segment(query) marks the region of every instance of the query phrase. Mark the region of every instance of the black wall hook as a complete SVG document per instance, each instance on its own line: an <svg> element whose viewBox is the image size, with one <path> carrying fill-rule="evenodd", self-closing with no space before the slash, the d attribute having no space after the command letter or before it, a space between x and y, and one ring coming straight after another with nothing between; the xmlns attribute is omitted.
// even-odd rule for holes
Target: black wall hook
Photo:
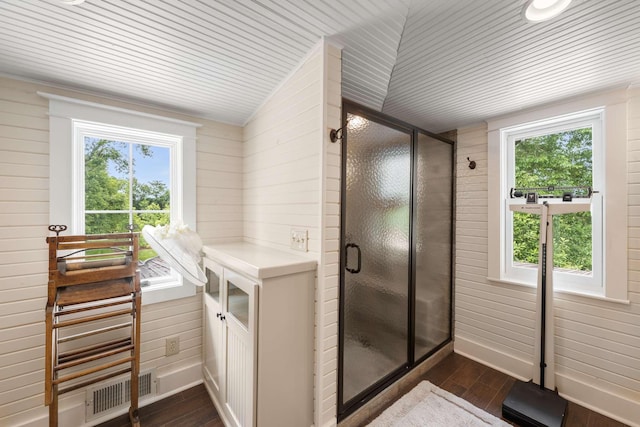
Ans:
<svg viewBox="0 0 640 427"><path fill-rule="evenodd" d="M477 165L476 166L476 161L472 160L471 161L469 157L467 157L467 161L469 161L469 163L468 167L473 170L474 169L475 169Z"/></svg>
<svg viewBox="0 0 640 427"><path fill-rule="evenodd" d="M343 136L343 127L342 127L338 129L331 129L329 134L331 142L334 143L338 140L342 140Z"/></svg>
<svg viewBox="0 0 640 427"><path fill-rule="evenodd" d="M344 128L349 124L349 120L347 120L343 126L338 129L331 129L329 134L331 142L334 143L338 140L342 140L343 138Z"/></svg>

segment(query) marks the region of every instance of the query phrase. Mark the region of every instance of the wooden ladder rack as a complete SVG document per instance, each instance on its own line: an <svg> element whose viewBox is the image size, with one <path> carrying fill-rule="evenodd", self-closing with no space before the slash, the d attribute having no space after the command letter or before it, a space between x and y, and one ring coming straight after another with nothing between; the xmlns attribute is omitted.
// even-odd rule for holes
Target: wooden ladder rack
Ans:
<svg viewBox="0 0 640 427"><path fill-rule="evenodd" d="M45 405L49 406L49 427L58 427L58 396L116 376L130 373L131 381L129 418L132 426L140 426L138 413L141 303L140 279L138 269L138 251L139 237L137 233L118 233L97 235L51 236L47 238L49 249L49 275L46 314Z"/></svg>

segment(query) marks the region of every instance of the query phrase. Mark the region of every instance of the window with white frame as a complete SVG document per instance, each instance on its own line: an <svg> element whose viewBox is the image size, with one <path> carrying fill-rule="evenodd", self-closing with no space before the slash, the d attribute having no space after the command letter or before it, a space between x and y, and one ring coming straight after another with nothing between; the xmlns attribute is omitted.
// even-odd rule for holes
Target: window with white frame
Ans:
<svg viewBox="0 0 640 427"><path fill-rule="evenodd" d="M502 146L506 163L504 173L507 188L554 187L589 187L597 191L603 184L602 128L603 110L596 110L513 127L502 130ZM600 193L593 193L591 211L554 216L554 276L557 289L578 290L593 293L602 293L602 275L603 234L602 227L602 199ZM537 280L539 233L539 216L520 212L512 212L509 208L509 193L505 194L503 222L505 279L535 284Z"/></svg>
<svg viewBox="0 0 640 427"><path fill-rule="evenodd" d="M74 121L74 158L78 159L73 180L74 192L77 196L74 203L72 228L81 234L101 234L128 231L131 225L134 231L140 231L144 225L167 225L181 216L181 205L175 196L180 193L181 169L176 155L181 149L181 138L177 136L82 121ZM181 279L157 254L141 235L139 256L142 287L179 283Z"/></svg>
<svg viewBox="0 0 640 427"><path fill-rule="evenodd" d="M536 286L538 250L539 218L520 213L512 213L509 208L510 189L516 187L589 186L598 192L593 195L591 212L554 216L554 286L556 291L627 303L627 171L627 137L626 92L621 91L596 95L488 121L488 280L517 285Z"/></svg>
<svg viewBox="0 0 640 427"><path fill-rule="evenodd" d="M71 234L96 234L128 231L130 223L137 232L145 225L165 225L179 220L195 230L195 134L196 124L48 94L40 94L50 99L50 139L52 149L50 155L50 223L55 224L67 224ZM143 305L195 295L195 286L184 279L159 258L140 236L141 283L143 291Z"/></svg>

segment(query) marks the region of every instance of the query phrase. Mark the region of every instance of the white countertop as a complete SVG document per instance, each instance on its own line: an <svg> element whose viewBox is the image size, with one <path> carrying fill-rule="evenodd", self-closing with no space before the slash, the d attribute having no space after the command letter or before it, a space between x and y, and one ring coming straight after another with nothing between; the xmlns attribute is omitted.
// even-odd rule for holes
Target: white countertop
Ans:
<svg viewBox="0 0 640 427"><path fill-rule="evenodd" d="M317 261L303 256L268 247L245 242L234 242L236 243L206 244L202 247L206 257L215 260L228 267L260 279L264 279L279 276L314 270L317 266Z"/></svg>

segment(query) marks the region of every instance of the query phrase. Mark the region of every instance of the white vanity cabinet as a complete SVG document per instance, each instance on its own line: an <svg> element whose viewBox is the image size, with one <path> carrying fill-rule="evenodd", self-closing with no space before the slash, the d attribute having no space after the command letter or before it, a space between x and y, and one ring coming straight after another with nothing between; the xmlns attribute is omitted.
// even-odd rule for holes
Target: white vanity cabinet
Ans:
<svg viewBox="0 0 640 427"><path fill-rule="evenodd" d="M217 245L205 245L203 264L208 281L204 291L203 370L206 386L225 424L229 426L246 427L304 427L313 425L313 358L314 292L316 261L286 252L247 243L232 243Z"/></svg>
<svg viewBox="0 0 640 427"><path fill-rule="evenodd" d="M236 426L253 426L251 407L252 403L246 396L254 394L252 383L247 379L253 376L255 368L254 358L256 342L256 312L255 307L257 283L226 269L210 260L205 260L204 264L208 282L205 288L204 303L204 375L213 394L219 398L220 409L228 412L230 424Z"/></svg>

